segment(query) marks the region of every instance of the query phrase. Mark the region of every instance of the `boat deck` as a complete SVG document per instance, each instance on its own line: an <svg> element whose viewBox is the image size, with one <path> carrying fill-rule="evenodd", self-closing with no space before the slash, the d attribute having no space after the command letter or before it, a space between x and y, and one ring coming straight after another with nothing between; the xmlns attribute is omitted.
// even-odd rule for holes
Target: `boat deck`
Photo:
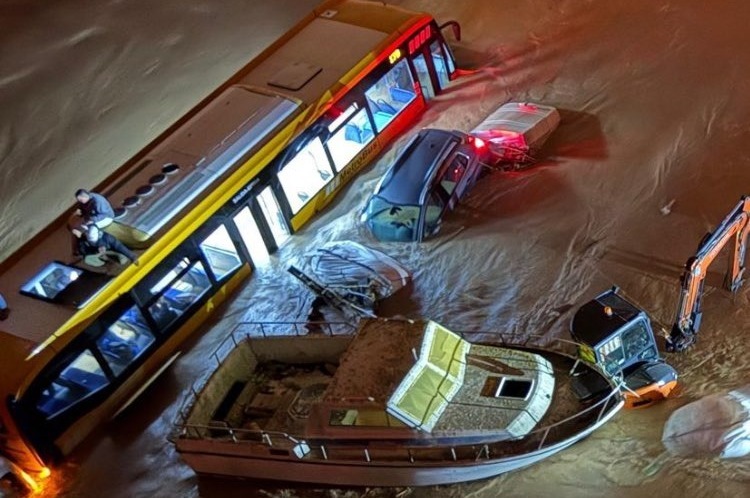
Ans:
<svg viewBox="0 0 750 498"><path fill-rule="evenodd" d="M239 417L238 424L233 426L247 429L300 434L304 433L311 405L320 401L331 380L335 367L331 364L316 364L300 366L288 365L274 362L257 367L251 388L254 394L245 401L238 399L233 410Z"/></svg>
<svg viewBox="0 0 750 498"><path fill-rule="evenodd" d="M239 393L233 396L230 389L224 401L231 399L231 406L216 409L209 424L217 428L210 436L218 439L229 438L228 427L235 429L230 436L240 439L256 440L260 432L283 433L301 437L306 437L311 407L324 400L338 367L330 361L304 365L273 361L257 365ZM484 368L469 363L463 385L446 409L432 436L449 436L459 442L461 433L466 433L467 439L482 440L476 436L486 432L495 441L503 440L497 419L501 416L503 400L479 395L490 373ZM552 365L555 372L556 383L552 403L556 409L546 411L537 424L538 427L551 426L577 414L581 409L581 405L570 388L570 378L568 374L573 364L573 360L560 356L552 356ZM582 428L590 424L598 415L598 410L568 422ZM411 430L392 418L392 428L404 429L404 437L418 443L419 437ZM537 444L532 437L524 446ZM563 434L571 430L570 425L566 425Z"/></svg>

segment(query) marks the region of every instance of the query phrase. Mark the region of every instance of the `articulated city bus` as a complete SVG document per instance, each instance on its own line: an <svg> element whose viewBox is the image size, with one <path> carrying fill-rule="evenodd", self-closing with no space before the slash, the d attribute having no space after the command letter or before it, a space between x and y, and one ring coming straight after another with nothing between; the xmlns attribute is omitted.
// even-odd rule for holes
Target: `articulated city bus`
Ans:
<svg viewBox="0 0 750 498"><path fill-rule="evenodd" d="M104 194L115 207L115 221L105 229L137 252L139 262L110 271L71 261L69 225L72 211L64 213L0 266L0 290L11 312L0 324L0 450L7 464L31 483L50 473L48 467L73 449L92 430L124 410L176 357L183 343L268 255L330 202L342 186L423 110L428 100L443 90L455 72L454 60L437 23L428 15L381 4L354 0L328 0L93 190ZM458 25L449 23L458 36Z"/></svg>

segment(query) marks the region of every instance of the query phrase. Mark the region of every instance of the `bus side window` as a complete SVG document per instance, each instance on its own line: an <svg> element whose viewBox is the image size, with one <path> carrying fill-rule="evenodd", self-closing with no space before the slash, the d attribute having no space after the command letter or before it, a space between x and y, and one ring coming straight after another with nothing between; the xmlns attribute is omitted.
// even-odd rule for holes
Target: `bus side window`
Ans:
<svg viewBox="0 0 750 498"><path fill-rule="evenodd" d="M365 92L369 106L375 122L376 131L380 132L411 102L415 99L414 84L406 59L402 60L393 66L390 71L383 76Z"/></svg>
<svg viewBox="0 0 750 498"><path fill-rule="evenodd" d="M278 178L293 214L298 213L307 202L328 184L334 175L330 162L327 156L320 137L316 136L311 140L293 157L288 161L278 173Z"/></svg>
<svg viewBox="0 0 750 498"><path fill-rule="evenodd" d="M37 409L49 418L54 416L95 392L108 385L109 381L101 367L91 351L86 349L73 360L42 392L41 396L36 405Z"/></svg>
<svg viewBox="0 0 750 498"><path fill-rule="evenodd" d="M198 261L190 267L188 271L173 280L161 289L161 295L148 307L148 312L161 330L166 329L176 318L180 316L210 288L211 284L202 263Z"/></svg>
<svg viewBox="0 0 750 498"><path fill-rule="evenodd" d="M332 158L337 171L343 170L356 155L374 138L374 133L372 129L365 109L362 108L357 111L356 103L352 105L353 112L349 119L344 125L332 130L332 134L325 144L328 149Z"/></svg>
<svg viewBox="0 0 750 498"><path fill-rule="evenodd" d="M214 274L216 280L220 280L242 264L239 254L227 230L226 226L220 224L204 241L200 243L200 247L206 258L210 267Z"/></svg>
<svg viewBox="0 0 750 498"><path fill-rule="evenodd" d="M145 322L140 312L136 307L132 307L114 323L108 327L102 336L97 339L96 343L112 371L115 375L119 375L124 369L132 363L154 342L155 338L151 331L145 328Z"/></svg>

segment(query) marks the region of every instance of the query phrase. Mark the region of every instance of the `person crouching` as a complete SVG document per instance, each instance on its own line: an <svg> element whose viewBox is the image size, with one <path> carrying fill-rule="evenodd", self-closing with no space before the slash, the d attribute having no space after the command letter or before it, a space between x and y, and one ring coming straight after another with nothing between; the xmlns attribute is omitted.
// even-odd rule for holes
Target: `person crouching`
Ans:
<svg viewBox="0 0 750 498"><path fill-rule="evenodd" d="M86 243L96 251L101 259L109 251L113 251L121 254L133 263L138 264L136 254L118 239L112 235L99 229L94 223L86 228Z"/></svg>

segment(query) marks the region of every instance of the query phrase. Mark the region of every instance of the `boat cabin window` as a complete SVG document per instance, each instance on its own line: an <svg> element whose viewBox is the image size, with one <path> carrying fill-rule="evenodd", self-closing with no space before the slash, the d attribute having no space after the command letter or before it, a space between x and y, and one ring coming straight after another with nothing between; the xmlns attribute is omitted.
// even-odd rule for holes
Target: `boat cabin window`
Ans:
<svg viewBox="0 0 750 498"><path fill-rule="evenodd" d="M37 403L37 409L50 418L109 384L108 380L101 366L91 351L87 349L82 352L70 363L62 371L43 391Z"/></svg>
<svg viewBox="0 0 750 498"><path fill-rule="evenodd" d="M121 317L106 329L103 335L97 339L96 343L104 358L115 375L119 375L123 370L137 359L156 339L149 329L141 313L137 307L133 306Z"/></svg>
<svg viewBox="0 0 750 498"><path fill-rule="evenodd" d="M365 93L375 123L376 131L380 132L411 102L416 98L413 79L407 63L406 59L401 59L383 76L371 87Z"/></svg>
<svg viewBox="0 0 750 498"><path fill-rule="evenodd" d="M511 398L523 400L527 399L531 392L533 384L533 380L518 378L513 378L502 376L492 376L487 378L484 388L482 390L482 395L489 397L500 398Z"/></svg>
<svg viewBox="0 0 750 498"><path fill-rule="evenodd" d="M213 272L218 281L237 268L242 264L239 254L228 232L226 226L221 225L199 245L208 262L209 266Z"/></svg>

